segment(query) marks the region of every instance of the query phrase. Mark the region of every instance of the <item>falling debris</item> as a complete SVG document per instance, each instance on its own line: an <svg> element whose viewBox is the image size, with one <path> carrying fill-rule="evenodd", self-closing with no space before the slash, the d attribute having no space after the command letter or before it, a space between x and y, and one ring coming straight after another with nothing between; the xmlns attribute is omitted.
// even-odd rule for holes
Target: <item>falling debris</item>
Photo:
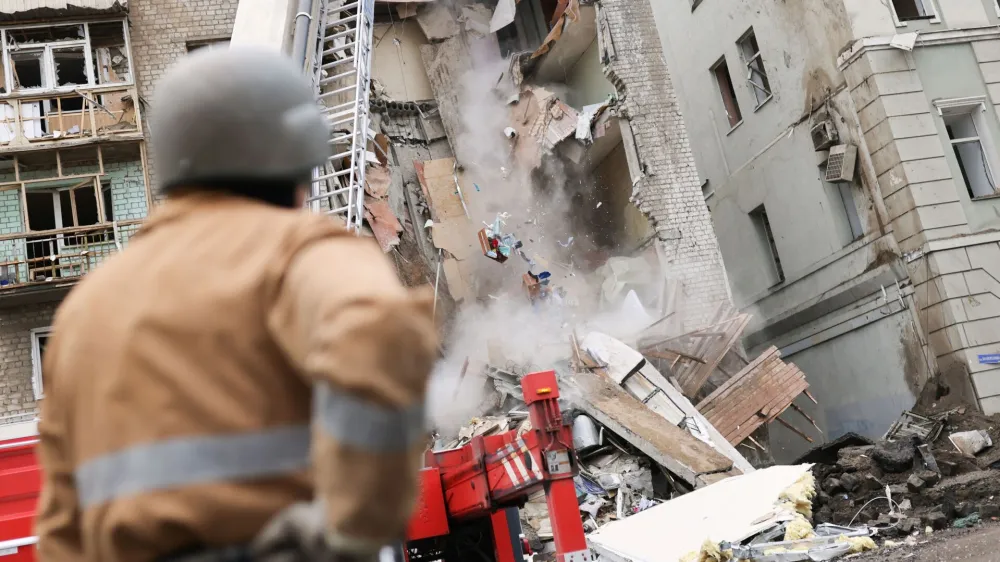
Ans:
<svg viewBox="0 0 1000 562"><path fill-rule="evenodd" d="M779 416L788 409L799 395L805 393L809 387L803 372L793 364L787 364L781 361L777 348L771 347L698 404L699 410L734 446L748 437L760 426L775 420L784 421ZM795 433L803 434L796 428Z"/></svg>
<svg viewBox="0 0 1000 562"><path fill-rule="evenodd" d="M500 212L496 217L493 223L487 225L479 231L478 236L481 247L485 256L501 264L507 261L512 255L523 247L523 243L512 234L503 232L505 220L510 216Z"/></svg>

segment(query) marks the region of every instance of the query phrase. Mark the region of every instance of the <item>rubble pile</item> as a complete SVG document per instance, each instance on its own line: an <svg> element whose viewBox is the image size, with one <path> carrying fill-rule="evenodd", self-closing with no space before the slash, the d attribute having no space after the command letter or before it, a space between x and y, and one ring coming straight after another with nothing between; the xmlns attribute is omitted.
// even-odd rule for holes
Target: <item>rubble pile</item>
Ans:
<svg viewBox="0 0 1000 562"><path fill-rule="evenodd" d="M955 526L962 527L1000 517L1000 447L993 447L1000 435L1000 416L987 417L965 408L959 408L925 417L906 411L881 441L871 443L853 434L807 453L802 459L825 457L812 469L819 487L813 505L816 523L866 524L878 529L881 534L890 537Z"/></svg>

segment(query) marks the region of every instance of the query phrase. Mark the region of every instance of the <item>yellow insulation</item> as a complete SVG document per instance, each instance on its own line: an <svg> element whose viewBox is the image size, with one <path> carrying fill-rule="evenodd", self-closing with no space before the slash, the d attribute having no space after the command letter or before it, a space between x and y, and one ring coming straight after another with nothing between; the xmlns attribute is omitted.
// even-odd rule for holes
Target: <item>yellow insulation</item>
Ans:
<svg viewBox="0 0 1000 562"><path fill-rule="evenodd" d="M808 471L794 484L781 493L779 497L779 502L790 507L807 519L812 519L812 501L816 494L815 479L811 471Z"/></svg>

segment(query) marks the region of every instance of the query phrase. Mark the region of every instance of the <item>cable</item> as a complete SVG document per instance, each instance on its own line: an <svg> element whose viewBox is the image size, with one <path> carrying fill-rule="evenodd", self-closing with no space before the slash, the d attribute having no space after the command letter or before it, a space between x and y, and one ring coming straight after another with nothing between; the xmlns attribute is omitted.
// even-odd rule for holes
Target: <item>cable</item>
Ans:
<svg viewBox="0 0 1000 562"><path fill-rule="evenodd" d="M872 503L878 500L887 500L890 504L890 510L894 507L902 511L900 507L897 503L886 496L879 496L870 500L862 506L848 524L847 526L849 527L853 526L854 522L865 508ZM872 529L883 530L891 528L895 528L898 524L898 522L887 527L871 527Z"/></svg>

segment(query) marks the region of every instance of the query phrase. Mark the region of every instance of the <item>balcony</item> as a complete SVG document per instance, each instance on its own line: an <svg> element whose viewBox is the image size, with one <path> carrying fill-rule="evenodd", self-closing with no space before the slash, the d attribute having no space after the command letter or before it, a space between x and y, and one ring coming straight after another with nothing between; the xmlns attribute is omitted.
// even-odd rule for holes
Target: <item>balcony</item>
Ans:
<svg viewBox="0 0 1000 562"><path fill-rule="evenodd" d="M0 235L0 300L20 288L34 288L38 290L48 288L67 288L112 256L125 248L129 240L139 229L143 221L139 219L119 221L109 224L101 224L52 230L27 232Z"/></svg>
<svg viewBox="0 0 1000 562"><path fill-rule="evenodd" d="M38 150L56 145L63 147L85 144L101 139L138 140L142 138L141 121L137 102L138 96L134 86L117 85L113 86L82 86L69 91L33 92L18 93L0 97L0 147L5 153Z"/></svg>

